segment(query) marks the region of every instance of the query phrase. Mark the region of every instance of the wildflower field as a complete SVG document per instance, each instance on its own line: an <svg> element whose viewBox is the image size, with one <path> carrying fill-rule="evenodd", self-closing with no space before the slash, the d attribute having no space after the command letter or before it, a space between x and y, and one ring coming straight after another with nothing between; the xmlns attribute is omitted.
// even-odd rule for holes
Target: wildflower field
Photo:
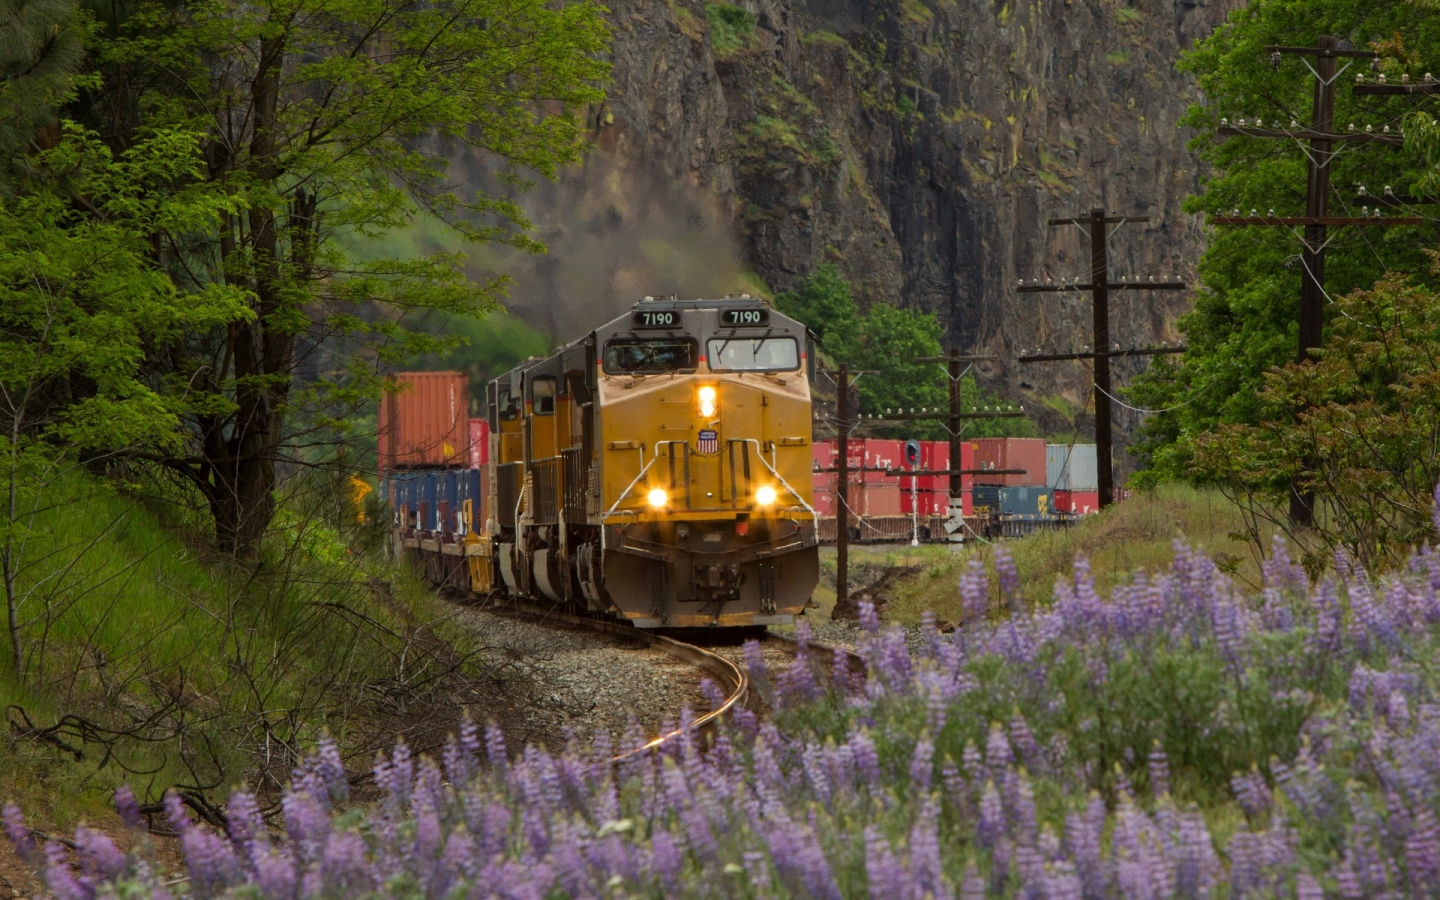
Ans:
<svg viewBox="0 0 1440 900"><path fill-rule="evenodd" d="M5 809L6 831L60 900L142 896L526 898L952 898L1430 897L1440 894L1440 711L1433 661L1440 615L1440 552L1423 549L1398 573L1376 580L1337 559L1337 576L1312 586L1277 543L1259 596L1245 596L1205 557L1178 545L1172 566L1098 596L1083 558L1048 606L1028 610L1008 555L997 552L998 585L990 585L978 562L960 581L971 624L943 635L929 621L918 633L883 627L864 607L866 673L847 671L840 656L832 678L819 676L808 648L788 671L765 672L756 646L748 654L754 679L777 697L773 719L737 712L705 747L683 742L618 766L610 740L577 738L558 756L531 747L510 755L499 732L464 723L439 760L415 759L403 744L373 768L382 800L353 805L335 745L324 741L283 802L283 829L268 828L249 793L233 795L224 832L193 823L173 794L167 804L169 824L180 833L189 878L167 878L140 849L123 855L100 832L79 828L73 846L37 846L15 806ZM141 824L134 798L122 789L116 805L133 828Z"/></svg>

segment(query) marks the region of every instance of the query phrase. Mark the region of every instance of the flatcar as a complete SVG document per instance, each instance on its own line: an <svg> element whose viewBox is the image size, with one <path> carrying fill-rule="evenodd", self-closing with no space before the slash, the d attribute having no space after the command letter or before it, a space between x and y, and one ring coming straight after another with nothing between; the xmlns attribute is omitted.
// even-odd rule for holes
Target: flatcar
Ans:
<svg viewBox="0 0 1440 900"><path fill-rule="evenodd" d="M804 325L745 295L714 300L645 299L621 316L545 357L530 360L485 385L489 451L478 476L488 480L483 524L474 520L449 556L465 562L459 573L477 593L499 592L617 618L643 628L737 627L788 623L805 609L818 580L818 517L812 504L810 375L814 354ZM440 558L423 560L430 570L453 584L458 569L443 560L448 548L402 527L417 519L399 516L401 545Z"/></svg>

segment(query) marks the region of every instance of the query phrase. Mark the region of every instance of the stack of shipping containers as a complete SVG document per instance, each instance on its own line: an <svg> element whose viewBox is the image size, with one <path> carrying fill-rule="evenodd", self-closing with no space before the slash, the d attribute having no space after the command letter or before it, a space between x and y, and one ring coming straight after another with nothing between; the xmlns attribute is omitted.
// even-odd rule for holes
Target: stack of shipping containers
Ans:
<svg viewBox="0 0 1440 900"><path fill-rule="evenodd" d="M1023 521L1038 520L1053 515L1052 492L1046 481L1046 444L1042 438L984 438L974 442L974 466L977 470L1019 470L1001 474L989 474L979 471L974 475L973 508L976 515L998 514L1006 519Z"/></svg>
<svg viewBox="0 0 1440 900"><path fill-rule="evenodd" d="M488 481L480 471L488 461L488 422L469 418L469 378L464 372L425 372L400 375L380 402L377 421L380 484L407 528L440 536L459 537L466 531L478 534L485 522ZM471 511L470 522L461 522L467 500Z"/></svg>
<svg viewBox="0 0 1440 900"><path fill-rule="evenodd" d="M1049 444L1047 448L1047 483L1054 491L1055 509L1060 512L1082 515L1098 512L1098 479L1096 446L1092 444Z"/></svg>

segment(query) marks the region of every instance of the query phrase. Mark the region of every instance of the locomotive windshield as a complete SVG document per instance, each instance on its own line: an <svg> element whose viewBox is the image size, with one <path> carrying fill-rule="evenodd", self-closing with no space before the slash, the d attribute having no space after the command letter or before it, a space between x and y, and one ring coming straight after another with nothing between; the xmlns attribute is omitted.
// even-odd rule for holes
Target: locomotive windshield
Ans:
<svg viewBox="0 0 1440 900"><path fill-rule="evenodd" d="M657 373L697 368L697 344L691 339L641 339L637 340L617 340L606 343L604 351L604 370L609 374Z"/></svg>
<svg viewBox="0 0 1440 900"><path fill-rule="evenodd" d="M799 368L799 356L797 342L791 337L770 338L716 338L708 341L708 354L712 369L739 371L790 371Z"/></svg>

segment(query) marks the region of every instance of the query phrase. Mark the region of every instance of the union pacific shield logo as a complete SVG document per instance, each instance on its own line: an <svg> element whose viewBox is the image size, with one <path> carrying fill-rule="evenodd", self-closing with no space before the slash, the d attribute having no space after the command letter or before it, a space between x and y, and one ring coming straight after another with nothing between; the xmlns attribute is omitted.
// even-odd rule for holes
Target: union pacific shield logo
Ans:
<svg viewBox="0 0 1440 900"><path fill-rule="evenodd" d="M718 435L717 431L709 429L703 429L698 432L697 449L699 453L703 454L718 453Z"/></svg>

